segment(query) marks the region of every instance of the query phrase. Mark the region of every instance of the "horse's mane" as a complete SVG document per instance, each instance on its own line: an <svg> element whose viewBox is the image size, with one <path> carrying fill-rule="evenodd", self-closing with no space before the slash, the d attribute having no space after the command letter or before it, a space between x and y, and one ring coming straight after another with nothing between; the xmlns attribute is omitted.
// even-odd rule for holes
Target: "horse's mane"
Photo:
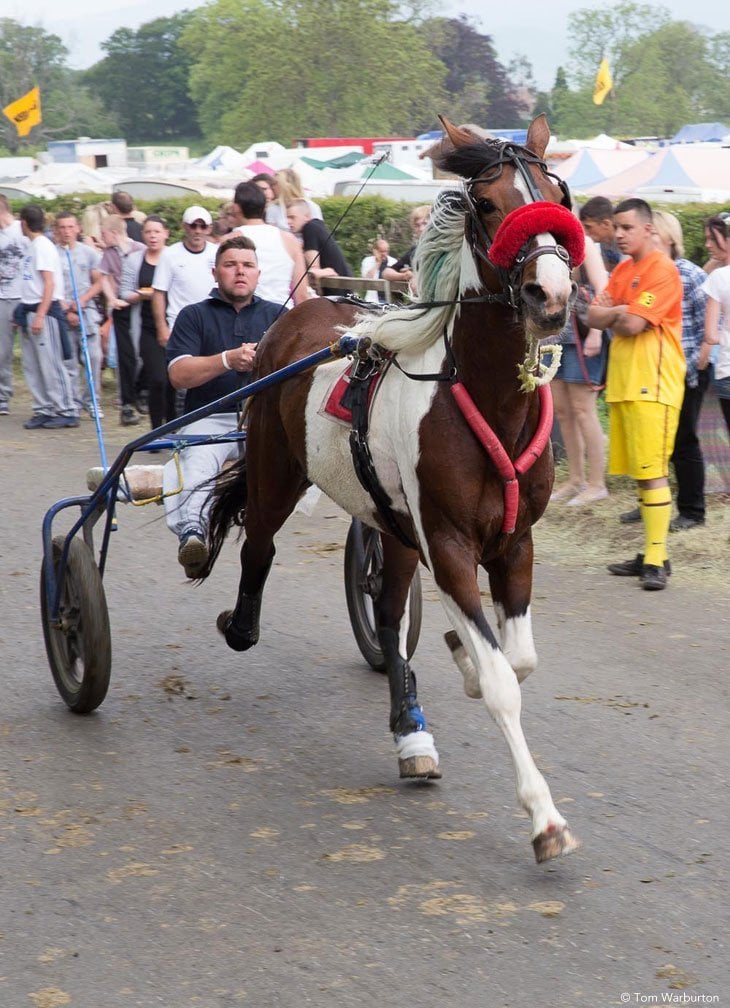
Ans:
<svg viewBox="0 0 730 1008"><path fill-rule="evenodd" d="M504 159L506 149L523 154L531 153L524 148L500 139L489 138L484 140L455 148L451 146L441 150L433 159L435 164L441 169L461 176L468 179L474 179Z"/></svg>
<svg viewBox="0 0 730 1008"><path fill-rule="evenodd" d="M414 261L414 268L419 302L450 302L442 307L424 310L415 306L389 310L383 315L361 317L347 333L360 337L367 336L376 343L393 352L405 350L419 351L427 348L441 337L457 306L454 302L466 289L479 290L482 282L464 235L464 224L466 205L463 188L445 190L440 193L433 207L428 226L417 246Z"/></svg>

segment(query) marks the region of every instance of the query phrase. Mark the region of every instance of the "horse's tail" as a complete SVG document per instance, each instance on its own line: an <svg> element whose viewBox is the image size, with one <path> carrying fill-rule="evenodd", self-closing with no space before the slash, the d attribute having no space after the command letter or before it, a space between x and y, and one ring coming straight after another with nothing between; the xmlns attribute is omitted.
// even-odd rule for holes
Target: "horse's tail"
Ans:
<svg viewBox="0 0 730 1008"><path fill-rule="evenodd" d="M208 498L211 503L207 535L208 557L200 571L199 578L204 579L211 573L228 533L233 525L239 526L238 538L242 534L247 500L247 469L245 456L219 474Z"/></svg>

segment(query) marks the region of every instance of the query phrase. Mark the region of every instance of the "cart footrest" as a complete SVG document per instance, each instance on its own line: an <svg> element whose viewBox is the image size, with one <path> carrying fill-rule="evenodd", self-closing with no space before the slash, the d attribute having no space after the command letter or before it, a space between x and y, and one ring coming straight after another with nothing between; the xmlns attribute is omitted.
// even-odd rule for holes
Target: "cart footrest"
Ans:
<svg viewBox="0 0 730 1008"><path fill-rule="evenodd" d="M123 489L128 486L131 499L136 501L149 499L161 496L163 491L163 465L133 465L125 467L117 499L124 500L128 499ZM104 479L105 471L102 467L93 467L87 471L87 486L90 491L96 491Z"/></svg>

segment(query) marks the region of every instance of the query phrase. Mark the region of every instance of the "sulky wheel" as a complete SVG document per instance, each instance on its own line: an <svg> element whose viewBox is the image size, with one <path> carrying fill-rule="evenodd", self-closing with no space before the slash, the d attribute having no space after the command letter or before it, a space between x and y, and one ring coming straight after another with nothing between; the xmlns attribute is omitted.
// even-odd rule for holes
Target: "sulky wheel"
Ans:
<svg viewBox="0 0 730 1008"><path fill-rule="evenodd" d="M344 572L347 607L354 635L361 654L373 669L381 672L385 671L384 658L377 635L375 615L375 607L382 583L383 554L379 532L353 518L345 545ZM411 584L408 601L409 609L409 627L407 637L407 657L411 658L416 648L420 633L422 613L422 600L420 576L417 569Z"/></svg>
<svg viewBox="0 0 730 1008"><path fill-rule="evenodd" d="M91 550L81 539L73 538L70 542L65 573L60 589L59 617L57 622L50 621L50 601L47 597L46 582L43 568L41 572L41 610L45 643L51 671L59 693L71 711L82 714L90 713L103 702L109 686L111 670L111 635L107 608L102 579ZM53 539L53 559L54 567L57 572L65 543L63 535Z"/></svg>

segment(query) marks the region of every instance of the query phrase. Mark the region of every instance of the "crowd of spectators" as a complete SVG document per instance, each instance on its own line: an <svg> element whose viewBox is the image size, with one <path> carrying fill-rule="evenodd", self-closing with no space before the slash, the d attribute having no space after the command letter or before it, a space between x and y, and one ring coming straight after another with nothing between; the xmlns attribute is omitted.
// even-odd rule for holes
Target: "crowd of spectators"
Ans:
<svg viewBox="0 0 730 1008"><path fill-rule="evenodd" d="M341 287L328 288L327 277L353 277L353 271L322 218L321 208L304 193L296 173L290 170L259 175L235 188L234 201L222 205L216 218L203 206L188 206L181 217L182 240L169 245L169 228L161 216L140 214L128 192L115 192L108 203L88 208L81 214L65 209L49 221L40 205L27 204L15 218L5 197L0 194L0 416L9 414L13 395L13 352L20 334L22 373L32 401L32 414L23 425L30 430L73 428L84 415L101 419L102 367L113 368L120 424L134 427L146 413L153 429L184 411L186 390L177 377L173 388L167 346L181 311L215 296L225 272L218 259L221 247L257 274L252 299L282 308L321 295L341 295ZM644 521L645 548L634 561L611 565L614 573L637 574L649 589L666 585L666 531L684 531L705 523L704 464L698 428L703 396L713 382L730 433L730 260L730 215L722 214L705 222L707 261L702 269L685 258L681 227L676 216L631 199L615 207L604 197L595 197L578 210L587 240L586 264L574 275L581 294L565 331L549 342L562 344L561 362L552 386L556 413L567 458L567 478L553 490L552 501L571 508L592 506L607 498L605 440L597 409L601 391L609 404L609 473L628 473L637 479L639 507L622 515L622 521ZM411 211L412 245L394 257L383 234L364 241L360 275L366 280L406 281L416 296L412 262L417 240L428 225L430 207L424 204ZM663 436L648 467L637 456L653 439L650 406L661 406ZM670 520L669 462L677 478L676 517ZM384 301L381 290L365 295L369 301ZM666 376L670 361L677 363L671 382ZM636 465L656 474L642 479ZM235 236L245 239L244 246L230 245Z"/></svg>

